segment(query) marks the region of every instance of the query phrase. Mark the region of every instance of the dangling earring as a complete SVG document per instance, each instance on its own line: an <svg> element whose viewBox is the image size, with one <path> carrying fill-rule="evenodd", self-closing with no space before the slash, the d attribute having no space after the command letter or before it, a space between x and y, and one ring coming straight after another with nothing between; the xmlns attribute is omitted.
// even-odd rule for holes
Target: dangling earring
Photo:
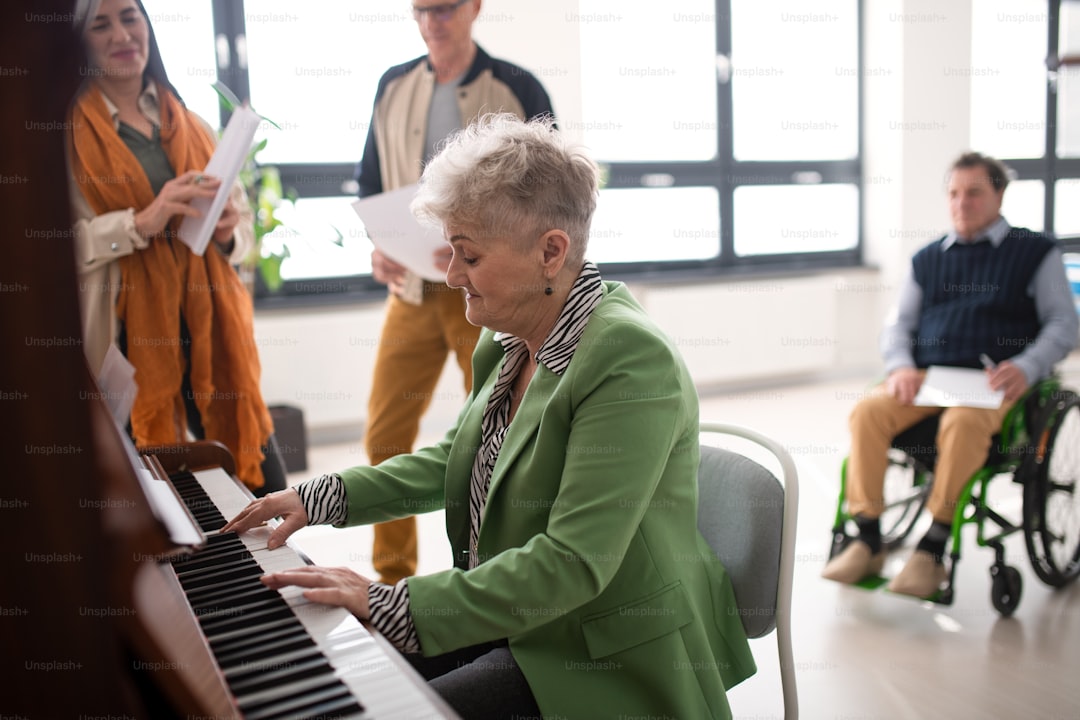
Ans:
<svg viewBox="0 0 1080 720"><path fill-rule="evenodd" d="M545 295L549 296L553 294L553 289L551 286L547 286L544 291Z"/></svg>

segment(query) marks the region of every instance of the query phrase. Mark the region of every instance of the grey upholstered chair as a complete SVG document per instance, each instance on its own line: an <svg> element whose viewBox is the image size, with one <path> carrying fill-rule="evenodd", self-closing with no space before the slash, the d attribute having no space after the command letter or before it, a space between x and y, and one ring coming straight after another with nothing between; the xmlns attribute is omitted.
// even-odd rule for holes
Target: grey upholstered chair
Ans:
<svg viewBox="0 0 1080 720"><path fill-rule="evenodd" d="M736 436L759 446L778 463L783 482L759 463L736 451L703 443L699 468L699 529L731 577L742 622L749 637L758 638L776 630L786 720L794 720L799 717L790 632L791 595L798 496L797 471L789 453L775 441L752 430L734 425L702 422L701 433Z"/></svg>

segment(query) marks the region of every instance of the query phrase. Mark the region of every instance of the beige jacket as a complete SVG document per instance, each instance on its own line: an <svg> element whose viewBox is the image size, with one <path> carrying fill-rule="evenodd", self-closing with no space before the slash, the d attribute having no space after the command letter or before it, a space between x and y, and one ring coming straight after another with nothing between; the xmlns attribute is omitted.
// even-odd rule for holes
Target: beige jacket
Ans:
<svg viewBox="0 0 1080 720"><path fill-rule="evenodd" d="M357 177L360 198L418 183L422 173L429 111L437 77L425 56L391 68L382 76L377 91L371 123ZM554 114L547 92L533 75L517 65L490 56L478 45L476 56L457 89L457 101L463 128L485 113L508 112L525 119ZM423 281L412 273L408 272L400 298L416 305L422 301Z"/></svg>

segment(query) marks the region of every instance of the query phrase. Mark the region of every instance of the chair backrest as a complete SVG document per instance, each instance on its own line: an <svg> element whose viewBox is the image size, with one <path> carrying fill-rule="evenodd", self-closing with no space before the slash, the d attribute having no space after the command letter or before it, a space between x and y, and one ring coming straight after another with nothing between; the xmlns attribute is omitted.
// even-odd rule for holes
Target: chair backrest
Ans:
<svg viewBox="0 0 1080 720"><path fill-rule="evenodd" d="M733 584L741 620L749 638L759 638L776 629L786 718L797 719L797 702L790 630L791 591L794 565L794 549L798 499L797 471L789 453L775 441L750 429L728 424L701 423L700 432L734 436L748 440L765 449L778 462L783 482L761 464L734 450L702 444L698 478L699 492L698 528L725 567Z"/></svg>
<svg viewBox="0 0 1080 720"><path fill-rule="evenodd" d="M774 630L783 520L784 488L773 474L757 463L734 451L702 445L699 471L699 497L698 528L726 569L733 583L743 625L749 637L758 638Z"/></svg>

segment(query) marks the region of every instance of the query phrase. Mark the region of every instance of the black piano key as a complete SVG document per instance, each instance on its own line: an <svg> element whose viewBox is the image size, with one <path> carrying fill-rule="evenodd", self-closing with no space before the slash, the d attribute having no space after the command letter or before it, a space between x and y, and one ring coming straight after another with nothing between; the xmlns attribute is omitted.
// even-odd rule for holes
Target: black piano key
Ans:
<svg viewBox="0 0 1080 720"><path fill-rule="evenodd" d="M272 610L280 612L282 608L277 598L271 598L229 607L217 607L195 608L195 615L198 619L204 631L209 634L226 627L229 621L233 624L243 621L248 618L253 619L275 614Z"/></svg>
<svg viewBox="0 0 1080 720"><path fill-rule="evenodd" d="M226 535L211 535L207 537L207 542L205 546L189 556L178 559L175 563L180 569L196 566L203 563L205 559L224 556L231 554L242 556L253 557L251 553L236 535L230 534Z"/></svg>
<svg viewBox="0 0 1080 720"><path fill-rule="evenodd" d="M233 657L244 657L251 653L257 653L264 643L270 644L289 641L299 638L306 638L314 644L306 630L300 623L293 625L284 625L275 629L265 631L255 636L248 636L240 635L230 640L221 640L214 644L215 655L231 661Z"/></svg>
<svg viewBox="0 0 1080 720"><path fill-rule="evenodd" d="M293 658L276 664L260 660L252 662L252 667L262 668L257 670L246 670L225 676L230 686L238 695L274 688L293 681L329 674L333 675L333 670L325 656L316 647L298 654Z"/></svg>
<svg viewBox="0 0 1080 720"><path fill-rule="evenodd" d="M343 692L322 702L312 702L302 707L296 708L291 716L299 720L331 720L362 712L365 708L348 692Z"/></svg>
<svg viewBox="0 0 1080 720"><path fill-rule="evenodd" d="M292 700L285 700L245 714L246 720L314 720L320 718L330 720L362 712L364 708L355 698L345 690L331 688L320 693L320 699L316 699L313 693L305 693Z"/></svg>
<svg viewBox="0 0 1080 720"><path fill-rule="evenodd" d="M257 587L267 589L261 582L252 583L252 578L245 576L240 576L223 581L218 584L185 591L185 594L193 604L198 603L204 603L208 604L220 601L229 597L234 593L247 588Z"/></svg>
<svg viewBox="0 0 1080 720"><path fill-rule="evenodd" d="M252 601L222 606L193 606L194 613L205 630L209 632L223 628L225 621L242 622L246 618L250 618L254 622L265 616L274 615L281 611L288 612L287 608L283 608L276 598L261 598Z"/></svg>
<svg viewBox="0 0 1080 720"><path fill-rule="evenodd" d="M205 551L201 551L174 564L177 573L190 573L211 567L220 562L233 560L254 559L250 551L244 549L222 548L209 548Z"/></svg>
<svg viewBox="0 0 1080 720"><path fill-rule="evenodd" d="M251 561L238 566L231 565L223 569L207 571L196 577L186 578L179 578L184 590L195 590L214 585L218 582L243 577L250 577L252 582L257 582L263 573L257 563Z"/></svg>
<svg viewBox="0 0 1080 720"><path fill-rule="evenodd" d="M287 627L292 623L299 623L294 614L290 617L286 616L275 618L268 618L265 622L238 627L228 630L223 630L215 634L207 634L206 639L212 648L220 641L224 641L254 633L260 633L279 628Z"/></svg>
<svg viewBox="0 0 1080 720"><path fill-rule="evenodd" d="M207 546L233 545L238 546L244 546L238 535L231 533L227 534L214 534L207 537Z"/></svg>
<svg viewBox="0 0 1080 720"><path fill-rule="evenodd" d="M313 706L318 703L333 700L350 694L341 682L315 680L309 679L297 683L285 685L271 692L256 693L237 697L238 704L246 720L269 720L319 717L311 711ZM354 697L350 696L355 706L337 715L330 715L326 717L339 717L350 712L357 713L363 711L363 706Z"/></svg>
<svg viewBox="0 0 1080 720"><path fill-rule="evenodd" d="M222 614L227 611L246 608L257 603L278 602L281 598L274 591L264 587L239 589L233 597L225 597L217 596L190 603L197 614L206 615Z"/></svg>
<svg viewBox="0 0 1080 720"><path fill-rule="evenodd" d="M243 682L229 683L229 687L237 696L237 701L241 702L248 697L258 697L260 693L269 693L268 697L277 699L312 692L311 687L324 688L328 679L337 680L325 657L321 661L299 664L292 670L279 673L269 673L262 677L249 678ZM293 683L307 682L312 683L300 693Z"/></svg>
<svg viewBox="0 0 1080 720"><path fill-rule="evenodd" d="M206 567L177 572L177 576L183 586L194 588L201 586L199 581L203 579L214 578L213 583L217 583L215 579L224 573L247 570L255 577L260 577L262 572L257 562L250 558L238 558L231 555L223 559L217 566Z"/></svg>
<svg viewBox="0 0 1080 720"><path fill-rule="evenodd" d="M350 694L346 692L321 702L314 702L296 709L292 716L298 720L331 720L345 717L351 714L362 712L365 708Z"/></svg>
<svg viewBox="0 0 1080 720"><path fill-rule="evenodd" d="M227 522L218 510L212 500L199 484L193 474L185 472L170 476L170 480L185 504L195 517L204 533L218 530Z"/></svg>
<svg viewBox="0 0 1080 720"><path fill-rule="evenodd" d="M259 642L255 648L248 647L237 652L217 652L216 657L221 668L226 673L243 667L250 663L250 658L254 656L267 659L280 657L294 651L313 647L317 647L306 633L301 635L285 635L272 640L266 640Z"/></svg>

